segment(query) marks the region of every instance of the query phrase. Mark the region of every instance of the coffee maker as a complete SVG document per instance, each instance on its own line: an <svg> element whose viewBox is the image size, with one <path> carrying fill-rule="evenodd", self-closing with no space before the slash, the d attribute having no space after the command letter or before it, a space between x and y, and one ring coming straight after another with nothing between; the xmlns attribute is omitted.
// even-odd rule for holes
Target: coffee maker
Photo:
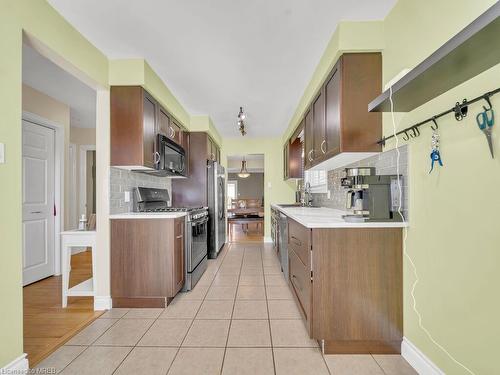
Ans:
<svg viewBox="0 0 500 375"><path fill-rule="evenodd" d="M376 175L376 170L372 167L346 168L346 177L341 179L341 185L347 189L346 202L346 209L352 210L352 214L342 216L346 221L359 222L375 221L380 222L385 222L389 221L400 222L405 220L398 212L399 201L398 180L402 176L392 175Z"/></svg>

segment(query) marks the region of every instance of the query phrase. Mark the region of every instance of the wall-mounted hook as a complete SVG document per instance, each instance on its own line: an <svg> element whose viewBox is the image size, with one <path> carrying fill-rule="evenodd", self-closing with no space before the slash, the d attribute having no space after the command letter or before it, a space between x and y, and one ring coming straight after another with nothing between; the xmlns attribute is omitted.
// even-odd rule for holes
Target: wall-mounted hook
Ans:
<svg viewBox="0 0 500 375"><path fill-rule="evenodd" d="M466 99L463 99L462 103L458 102L457 101L453 110L455 113L455 119L458 121L460 121L467 116L468 110L468 106L466 105L467 101Z"/></svg>
<svg viewBox="0 0 500 375"><path fill-rule="evenodd" d="M409 130L411 131L410 136L411 138L415 138L419 136L420 135L420 131L419 131L418 127L414 127Z"/></svg>
<svg viewBox="0 0 500 375"><path fill-rule="evenodd" d="M483 97L483 98L487 103L489 107L490 108L488 108L484 106L483 105L484 111L492 110L492 105L491 103L489 94L485 94Z"/></svg>
<svg viewBox="0 0 500 375"><path fill-rule="evenodd" d="M432 117L432 119L431 119L433 123L434 124L430 126L433 131L437 131L439 127L437 121L436 122L436 117Z"/></svg>
<svg viewBox="0 0 500 375"><path fill-rule="evenodd" d="M407 132L408 131L405 131L403 136L402 137L403 140L405 141L409 141L410 138Z"/></svg>

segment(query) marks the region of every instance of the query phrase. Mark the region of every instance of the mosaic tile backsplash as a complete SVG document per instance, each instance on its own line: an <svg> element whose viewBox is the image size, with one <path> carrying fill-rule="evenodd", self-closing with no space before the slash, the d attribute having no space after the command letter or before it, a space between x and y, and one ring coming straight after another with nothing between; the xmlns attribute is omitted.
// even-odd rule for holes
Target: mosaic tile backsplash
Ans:
<svg viewBox="0 0 500 375"><path fill-rule="evenodd" d="M110 167L110 214L118 214L132 211L132 199L133 189L140 186L145 187L168 189L171 197L171 179L167 177L161 177L149 175L142 173L134 172L122 169ZM130 190L130 202L125 202L125 192Z"/></svg>
<svg viewBox="0 0 500 375"><path fill-rule="evenodd" d="M313 205L323 207L346 210L346 189L341 186L341 178L345 177L345 168L356 167L375 167L378 175L396 175L396 169L397 151L394 149L389 151L383 152L374 156L346 166L338 169L328 171L327 182L327 188L330 192L330 200L327 193L317 193L313 194ZM404 145L398 148L400 152L399 167L399 173L403 176L402 181L402 189L403 193L402 206L402 213L408 221L408 145Z"/></svg>

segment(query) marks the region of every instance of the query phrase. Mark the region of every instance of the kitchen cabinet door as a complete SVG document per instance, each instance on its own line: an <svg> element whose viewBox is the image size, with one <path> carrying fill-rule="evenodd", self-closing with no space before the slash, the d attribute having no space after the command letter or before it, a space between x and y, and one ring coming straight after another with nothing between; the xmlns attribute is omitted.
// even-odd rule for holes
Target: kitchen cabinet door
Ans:
<svg viewBox="0 0 500 375"><path fill-rule="evenodd" d="M216 148L216 159L219 164L221 163L221 156L220 149L217 145Z"/></svg>
<svg viewBox="0 0 500 375"><path fill-rule="evenodd" d="M340 127L341 117L340 111L341 69L341 63L342 59L341 58L332 71L332 72L326 82L324 90L325 94L325 121L326 143L326 151L327 157L333 156L340 153L340 141L341 131Z"/></svg>
<svg viewBox="0 0 500 375"><path fill-rule="evenodd" d="M168 114L163 108L159 106L158 115L158 133L168 137L170 133L170 119Z"/></svg>
<svg viewBox="0 0 500 375"><path fill-rule="evenodd" d="M315 164L323 159L326 153L325 120L325 96L322 88L314 101L312 105L313 115L313 148L314 152L311 155L313 159L313 164Z"/></svg>
<svg viewBox="0 0 500 375"><path fill-rule="evenodd" d="M173 267L173 279L174 295L181 289L184 284L184 269L185 271L184 262L185 262L184 255L185 250L184 245L184 233L185 217L176 218L174 224L174 236Z"/></svg>
<svg viewBox="0 0 500 375"><path fill-rule="evenodd" d="M173 118L170 123L170 127L169 138L173 140L175 142L180 145L182 144L182 134L183 132L181 127Z"/></svg>
<svg viewBox="0 0 500 375"><path fill-rule="evenodd" d="M156 137L157 130L156 113L156 101L145 92L144 91L143 106L143 144L144 162L144 166L151 168L155 168Z"/></svg>
<svg viewBox="0 0 500 375"><path fill-rule="evenodd" d="M314 139L313 118L313 114L310 108L305 115L304 133L305 141L305 150L304 148L305 154L304 156L305 160L305 165L306 169L312 166L314 150Z"/></svg>

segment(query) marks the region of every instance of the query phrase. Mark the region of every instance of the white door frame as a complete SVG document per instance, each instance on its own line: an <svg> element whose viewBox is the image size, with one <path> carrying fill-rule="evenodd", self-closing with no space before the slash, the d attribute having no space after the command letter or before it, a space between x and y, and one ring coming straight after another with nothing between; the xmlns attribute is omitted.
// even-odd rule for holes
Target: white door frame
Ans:
<svg viewBox="0 0 500 375"><path fill-rule="evenodd" d="M55 275L61 275L61 262L60 233L64 227L64 170L65 148L64 142L65 136L65 131L64 126L27 111L22 111L22 120L30 122L36 125L43 126L55 130L55 172L54 197L56 209L56 214L54 220L54 256L54 269Z"/></svg>
<svg viewBox="0 0 500 375"><path fill-rule="evenodd" d="M69 209L69 213L68 224L70 229L77 228L78 224L78 218L77 205L78 201L77 190L77 145L74 143L70 143L69 146L69 158L68 156L70 174L69 177Z"/></svg>
<svg viewBox="0 0 500 375"><path fill-rule="evenodd" d="M87 151L96 151L96 145L80 145L79 150L80 167L79 202L79 216L86 213L86 187L87 165L86 161L87 159Z"/></svg>

